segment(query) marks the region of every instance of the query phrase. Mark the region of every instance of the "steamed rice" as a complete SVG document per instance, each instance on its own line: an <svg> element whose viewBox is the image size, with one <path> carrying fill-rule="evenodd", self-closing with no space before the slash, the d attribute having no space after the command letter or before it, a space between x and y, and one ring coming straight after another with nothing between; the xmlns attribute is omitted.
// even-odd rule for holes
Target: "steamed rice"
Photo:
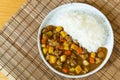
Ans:
<svg viewBox="0 0 120 80"><path fill-rule="evenodd" d="M85 47L89 52L96 52L99 47L104 46L107 38L107 33L106 28L103 22L101 25L101 21L96 19L96 18L90 15L76 12L68 12L63 14L55 16L54 17L51 21L50 19L50 22L48 24L59 26L63 26L64 30L71 36L72 36L73 39L78 41L79 42L81 46ZM54 19L54 23L53 21Z"/></svg>

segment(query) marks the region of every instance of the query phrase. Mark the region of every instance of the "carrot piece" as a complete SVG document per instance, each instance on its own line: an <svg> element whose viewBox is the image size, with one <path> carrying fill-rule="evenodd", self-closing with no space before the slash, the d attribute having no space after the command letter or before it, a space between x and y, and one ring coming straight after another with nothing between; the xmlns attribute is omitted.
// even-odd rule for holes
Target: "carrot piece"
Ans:
<svg viewBox="0 0 120 80"><path fill-rule="evenodd" d="M64 68L61 70L65 73L69 72L68 71L68 68Z"/></svg>
<svg viewBox="0 0 120 80"><path fill-rule="evenodd" d="M78 49L78 46L75 44L71 44L71 49L76 50Z"/></svg>
<svg viewBox="0 0 120 80"><path fill-rule="evenodd" d="M47 40L47 38L42 38L41 41L42 44L45 44Z"/></svg>
<svg viewBox="0 0 120 80"><path fill-rule="evenodd" d="M95 59L92 57L90 57L90 63L93 63L91 64L95 63Z"/></svg>
<svg viewBox="0 0 120 80"><path fill-rule="evenodd" d="M71 51L70 50L66 50L65 53L68 57L71 53Z"/></svg>
<svg viewBox="0 0 120 80"><path fill-rule="evenodd" d="M44 45L46 41L43 37L41 40L42 45L43 43Z"/></svg>
<svg viewBox="0 0 120 80"><path fill-rule="evenodd" d="M82 54L82 50L80 46L77 50L78 55L79 54Z"/></svg>

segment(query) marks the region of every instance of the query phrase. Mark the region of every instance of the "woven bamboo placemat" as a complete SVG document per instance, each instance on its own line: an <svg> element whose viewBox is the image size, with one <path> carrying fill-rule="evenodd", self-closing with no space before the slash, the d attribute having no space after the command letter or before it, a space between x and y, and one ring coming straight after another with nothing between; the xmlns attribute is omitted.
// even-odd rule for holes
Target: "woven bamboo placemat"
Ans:
<svg viewBox="0 0 120 80"><path fill-rule="evenodd" d="M97 8L105 14L109 20L112 26L114 33L114 48L111 56L108 62L101 70L94 74L88 77L80 79L74 79L77 80L120 80L120 55L120 9L120 0L28 0L21 8L9 21L5 26L3 30L1 31L0 32L0 70L4 69L7 73L6 72L6 76L13 76L15 80L75 80L62 77L58 75L53 72L44 64L39 55L37 45L37 35L38 29L41 23L44 18L50 11L59 6L63 4L75 2L78 2L87 3Z"/></svg>

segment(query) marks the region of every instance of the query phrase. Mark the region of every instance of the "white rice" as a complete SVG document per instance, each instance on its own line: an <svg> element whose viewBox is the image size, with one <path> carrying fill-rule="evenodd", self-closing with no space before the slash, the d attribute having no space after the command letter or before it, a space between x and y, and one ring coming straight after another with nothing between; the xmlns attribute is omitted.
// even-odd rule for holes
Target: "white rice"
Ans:
<svg viewBox="0 0 120 80"><path fill-rule="evenodd" d="M94 17L91 15L86 14L77 12L72 11L74 12L68 12L60 15L54 16L53 20L50 20L50 22L48 24L59 26L63 26L65 31L71 36L72 36L72 38L78 41L82 47L84 47L90 52L96 52L99 47L104 46L107 39L107 34L108 34L105 26L103 21L101 19L101 22L98 18L98 21L95 17L94 15Z"/></svg>

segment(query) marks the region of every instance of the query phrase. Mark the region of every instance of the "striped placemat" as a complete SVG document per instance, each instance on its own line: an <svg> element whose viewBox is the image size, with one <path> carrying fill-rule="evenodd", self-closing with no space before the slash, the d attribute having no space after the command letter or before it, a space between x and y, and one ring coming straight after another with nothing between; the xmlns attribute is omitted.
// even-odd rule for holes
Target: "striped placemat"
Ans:
<svg viewBox="0 0 120 80"><path fill-rule="evenodd" d="M120 80L119 78L120 76L120 44L120 0L28 0L21 8L9 21L5 26L3 30L1 31L0 32L0 66L1 64L0 70L5 69L7 72L6 76L10 76L14 77L15 80ZM114 47L113 52L108 62L101 70L94 74L88 77L80 79L69 79L58 75L51 71L44 63L40 58L37 46L37 35L38 29L41 23L44 18L50 11L59 6L63 4L69 3L73 3L74 2L80 2L89 4L97 8L105 14L109 20L112 26L114 33Z"/></svg>

